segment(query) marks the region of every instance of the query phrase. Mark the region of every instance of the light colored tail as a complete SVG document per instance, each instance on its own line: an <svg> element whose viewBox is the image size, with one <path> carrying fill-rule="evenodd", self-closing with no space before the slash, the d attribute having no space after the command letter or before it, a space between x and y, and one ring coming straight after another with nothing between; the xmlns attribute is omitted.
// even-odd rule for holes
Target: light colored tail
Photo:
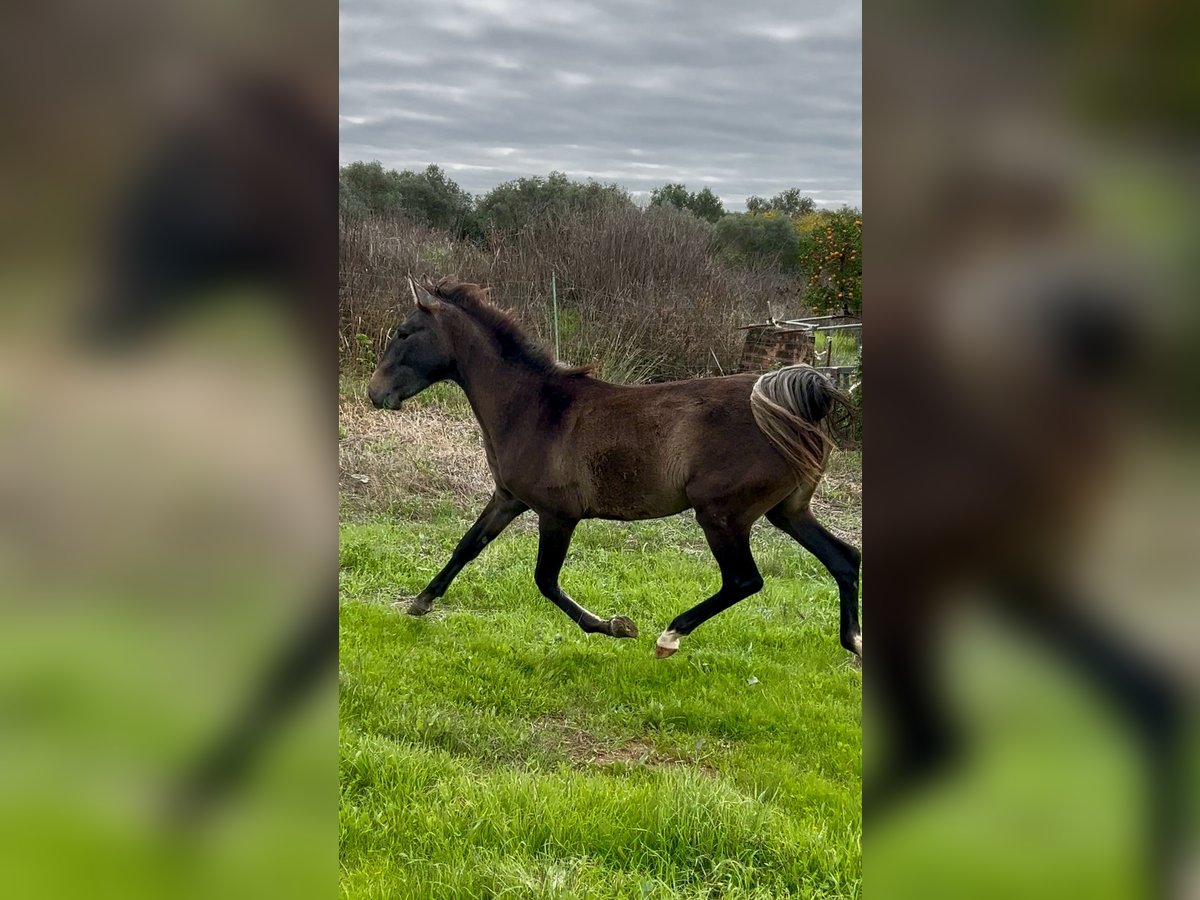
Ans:
<svg viewBox="0 0 1200 900"><path fill-rule="evenodd" d="M828 455L833 445L827 419L836 407L852 414L855 409L850 398L821 373L806 365L788 367L762 375L754 384L751 396L751 408L758 427L782 454L802 481L815 486L821 478Z"/></svg>

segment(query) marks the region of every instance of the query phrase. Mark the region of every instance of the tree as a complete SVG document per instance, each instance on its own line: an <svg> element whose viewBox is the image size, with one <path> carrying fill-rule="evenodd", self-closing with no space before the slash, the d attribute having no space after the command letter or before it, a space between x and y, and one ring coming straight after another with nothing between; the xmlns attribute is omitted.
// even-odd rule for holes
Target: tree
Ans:
<svg viewBox="0 0 1200 900"><path fill-rule="evenodd" d="M688 208L698 216L711 223L719 221L725 214L722 201L709 187L705 187L693 194Z"/></svg>
<svg viewBox="0 0 1200 900"><path fill-rule="evenodd" d="M339 204L342 214L356 218L372 216L388 219L402 219L449 232L458 237L476 237L480 232L471 195L463 190L436 165L430 165L423 172L385 170L380 162L353 162L341 168L339 175Z"/></svg>
<svg viewBox="0 0 1200 900"><path fill-rule="evenodd" d="M414 221L464 237L475 237L480 233L475 216L474 201L470 194L463 190L436 165L430 165L421 173L406 171L399 173L397 184L401 208L407 217Z"/></svg>
<svg viewBox="0 0 1200 900"><path fill-rule="evenodd" d="M803 298L813 312L862 315L861 280L862 276L861 211L846 207L836 211L824 211L808 220L804 226L796 226L799 233L799 268L809 278Z"/></svg>
<svg viewBox="0 0 1200 900"><path fill-rule="evenodd" d="M684 184L672 183L652 191L650 206L670 205L690 211L699 217L711 223L717 222L726 214L721 200L708 186L695 193L689 192Z"/></svg>
<svg viewBox="0 0 1200 900"><path fill-rule="evenodd" d="M758 196L752 196L747 199L747 210L752 213L764 213L770 211L774 211L790 217L795 217L812 213L816 208L816 204L813 198L801 194L798 188L790 188L781 192L768 200Z"/></svg>
<svg viewBox="0 0 1200 900"><path fill-rule="evenodd" d="M341 168L339 172L339 198L341 212L352 217L376 216L394 218L399 212L395 181L397 173L385 170L379 161L368 162L357 161Z"/></svg>
<svg viewBox="0 0 1200 900"><path fill-rule="evenodd" d="M569 211L600 208L608 204L633 207L633 201L628 193L617 185L594 182L574 182L563 172L552 172L546 177L525 177L502 184L478 199L477 209L481 222L487 227L510 233L518 231L530 224L551 218Z"/></svg>
<svg viewBox="0 0 1200 900"><path fill-rule="evenodd" d="M650 206L672 205L680 209L687 209L692 196L683 183L671 183L651 191Z"/></svg>
<svg viewBox="0 0 1200 900"><path fill-rule="evenodd" d="M747 213L732 213L726 215L716 224L715 241L718 252L730 263L736 265L752 265L757 262L765 262L785 270L795 270L798 263L798 234L790 220L774 213L759 215Z"/></svg>

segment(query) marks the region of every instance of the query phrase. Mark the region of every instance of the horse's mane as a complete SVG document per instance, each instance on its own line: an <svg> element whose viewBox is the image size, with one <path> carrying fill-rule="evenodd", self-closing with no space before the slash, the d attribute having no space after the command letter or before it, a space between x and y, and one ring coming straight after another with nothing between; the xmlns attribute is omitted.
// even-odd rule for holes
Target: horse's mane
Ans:
<svg viewBox="0 0 1200 900"><path fill-rule="evenodd" d="M520 328L512 314L495 306L490 302L487 289L473 283L461 282L451 278L444 278L430 288L432 294L467 314L497 340L503 359L522 363L542 373L576 377L590 375L592 366L569 366L555 359L553 355L541 347Z"/></svg>

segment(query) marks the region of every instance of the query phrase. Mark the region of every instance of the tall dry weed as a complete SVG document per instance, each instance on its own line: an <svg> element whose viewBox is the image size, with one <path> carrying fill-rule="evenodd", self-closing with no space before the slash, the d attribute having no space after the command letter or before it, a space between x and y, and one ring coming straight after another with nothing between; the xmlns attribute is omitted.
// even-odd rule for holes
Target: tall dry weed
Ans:
<svg viewBox="0 0 1200 900"><path fill-rule="evenodd" d="M514 234L492 233L484 245L451 239L446 233L411 224L370 220L342 222L340 233L340 338L343 366L360 368L381 351L389 329L407 313L404 275L453 275L490 286L494 303L514 310L525 327L550 347L554 332L552 275L557 292L558 326L562 359L574 363L597 362L603 378L628 382L677 378L733 370L742 341L736 327L774 312L800 313L798 283L766 265L758 269L731 268L714 254L710 224L669 206L643 210L619 205L572 212L541 221Z"/></svg>

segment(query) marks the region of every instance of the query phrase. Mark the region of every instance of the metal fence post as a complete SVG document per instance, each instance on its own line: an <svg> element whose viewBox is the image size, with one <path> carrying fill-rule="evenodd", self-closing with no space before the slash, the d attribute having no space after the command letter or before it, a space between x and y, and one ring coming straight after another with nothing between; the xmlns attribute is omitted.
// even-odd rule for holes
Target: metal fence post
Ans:
<svg viewBox="0 0 1200 900"><path fill-rule="evenodd" d="M559 336L559 322L556 291L556 275L552 271L551 288L552 294L553 324L555 347L555 353L556 359L561 359L560 343Z"/></svg>

